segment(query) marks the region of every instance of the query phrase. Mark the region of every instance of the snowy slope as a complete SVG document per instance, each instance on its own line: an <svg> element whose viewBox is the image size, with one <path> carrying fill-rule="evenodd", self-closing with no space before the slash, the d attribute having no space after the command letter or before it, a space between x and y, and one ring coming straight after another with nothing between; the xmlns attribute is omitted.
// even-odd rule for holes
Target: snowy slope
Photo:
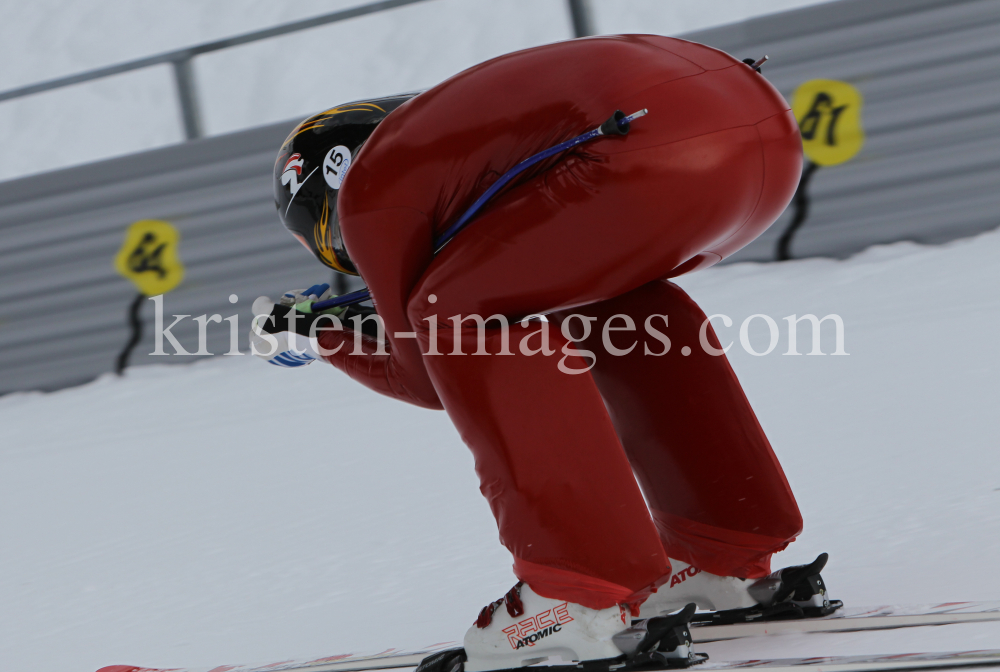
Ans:
<svg viewBox="0 0 1000 672"><path fill-rule="evenodd" d="M374 395L323 364L286 372L246 356L181 367L151 367L61 392L0 397L0 671L87 672L112 662L170 666L280 660L458 640L482 605L506 591L513 581L509 554L498 545L495 525L480 493L470 457L444 413L421 410ZM735 321L730 329L716 321L722 342L735 341L730 356L787 472L806 519L805 533L776 562L790 565L830 551L827 579L836 596L853 605L1000 599L1000 465L996 414L1000 323L1000 232L938 248L902 244L874 249L847 261L809 260L767 265L740 264L695 274L681 281L708 313L725 313ZM715 645L715 658L1000 647L1000 628L995 624L805 638ZM846 356L785 356L784 315L841 314L846 326ZM770 314L782 327L781 343L768 356L750 357L739 344L739 324L754 313ZM766 349L767 331L759 317L749 335L757 351ZM803 328L798 351L808 352L808 331ZM824 333L826 352L833 351L832 333Z"/></svg>
<svg viewBox="0 0 1000 672"><path fill-rule="evenodd" d="M216 134L302 117L340 102L428 87L471 65L506 52L568 38L573 35L565 0L431 0L410 6L199 57L194 63L206 131ZM0 0L0 91L363 4L368 0L312 0L306 4L265 0L172 0L168 2L137 2L133 0ZM183 138L171 68L159 66L0 104L0 181L178 142ZM810 4L822 0L701 0L694 2L651 0L598 0L593 3L596 28L601 32L653 32L671 35Z"/></svg>

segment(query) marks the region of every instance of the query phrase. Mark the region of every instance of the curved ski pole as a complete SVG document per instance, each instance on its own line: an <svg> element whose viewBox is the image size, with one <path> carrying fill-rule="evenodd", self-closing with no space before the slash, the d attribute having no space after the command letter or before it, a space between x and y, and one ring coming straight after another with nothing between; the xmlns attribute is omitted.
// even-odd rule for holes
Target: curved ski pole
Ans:
<svg viewBox="0 0 1000 672"><path fill-rule="evenodd" d="M646 108L627 116L619 110L598 127L576 137L542 151L522 161L506 172L466 210L464 214L435 241L435 255L463 229L489 200L515 177L528 168L563 151L602 136L611 135L626 135L629 131L631 122L647 114ZM371 299L370 290L366 288L312 304L312 311L317 312L332 308L352 305Z"/></svg>
<svg viewBox="0 0 1000 672"><path fill-rule="evenodd" d="M619 110L599 127L538 153L519 163L505 173L482 195L470 207L464 214L435 241L435 253L439 252L471 219L484 204L515 177L528 168L556 154L603 135L625 135L629 132L630 122L647 114L648 110L644 109L627 116Z"/></svg>

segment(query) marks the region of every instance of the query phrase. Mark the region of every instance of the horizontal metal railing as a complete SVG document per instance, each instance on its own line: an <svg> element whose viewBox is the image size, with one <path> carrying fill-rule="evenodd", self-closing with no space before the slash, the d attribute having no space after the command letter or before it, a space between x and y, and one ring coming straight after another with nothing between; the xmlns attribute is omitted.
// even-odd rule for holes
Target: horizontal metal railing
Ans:
<svg viewBox="0 0 1000 672"><path fill-rule="evenodd" d="M380 0L371 3L232 37L213 41L160 54L16 88L0 92L0 102L6 101L150 67L167 64L172 65L185 137L190 140L204 136L192 63L195 57L204 54L367 15L421 2L427 0ZM568 0L574 34L578 37L592 33L590 16L585 0Z"/></svg>

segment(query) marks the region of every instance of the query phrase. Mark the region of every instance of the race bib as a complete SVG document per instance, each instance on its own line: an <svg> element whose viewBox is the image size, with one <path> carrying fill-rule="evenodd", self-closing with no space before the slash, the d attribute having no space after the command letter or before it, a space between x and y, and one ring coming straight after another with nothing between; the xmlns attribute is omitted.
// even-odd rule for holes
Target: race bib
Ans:
<svg viewBox="0 0 1000 672"><path fill-rule="evenodd" d="M327 154L323 163L323 175L326 182L331 189L339 190L345 175L351 164L351 154L349 149L341 144L332 148Z"/></svg>

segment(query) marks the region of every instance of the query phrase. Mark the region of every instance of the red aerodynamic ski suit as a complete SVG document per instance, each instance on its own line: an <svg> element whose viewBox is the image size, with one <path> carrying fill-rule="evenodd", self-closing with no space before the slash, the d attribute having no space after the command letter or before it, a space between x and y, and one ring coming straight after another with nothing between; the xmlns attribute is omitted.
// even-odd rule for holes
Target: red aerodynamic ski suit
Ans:
<svg viewBox="0 0 1000 672"><path fill-rule="evenodd" d="M801 172L801 147L796 122L784 99L761 75L723 52L681 40L649 35L624 35L573 40L505 55L471 68L408 101L382 121L357 156L340 190L338 206L345 245L369 288L387 333L390 354L351 355L351 333L325 331L319 343L328 350L346 344L327 360L364 385L395 398L448 412L475 457L476 468L518 577L544 596L602 609L617 603L637 604L671 575L668 555L715 574L748 578L766 575L772 555L801 531L801 518L785 476L726 358L709 354L698 343L704 312L668 278L712 265L757 237L787 207ZM536 153L599 125L617 109L629 112L649 108L626 136L601 137L527 171L484 207L479 216L435 257L433 240L505 171ZM574 352L556 326L570 314L598 318L590 336L575 347L597 354L591 372L569 376L558 365L580 370L593 361ZM477 324L463 322L457 357L451 316L509 317L509 353L504 355L500 329L487 329L486 354L477 356ZM514 323L531 314L549 314L551 356L525 356L518 347L541 348L540 322ZM614 315L629 315L637 330L608 332L616 353L638 344L619 357L604 346L602 324ZM642 328L648 319L672 340L670 351L660 357L664 345ZM720 347L712 328L707 339Z"/></svg>

